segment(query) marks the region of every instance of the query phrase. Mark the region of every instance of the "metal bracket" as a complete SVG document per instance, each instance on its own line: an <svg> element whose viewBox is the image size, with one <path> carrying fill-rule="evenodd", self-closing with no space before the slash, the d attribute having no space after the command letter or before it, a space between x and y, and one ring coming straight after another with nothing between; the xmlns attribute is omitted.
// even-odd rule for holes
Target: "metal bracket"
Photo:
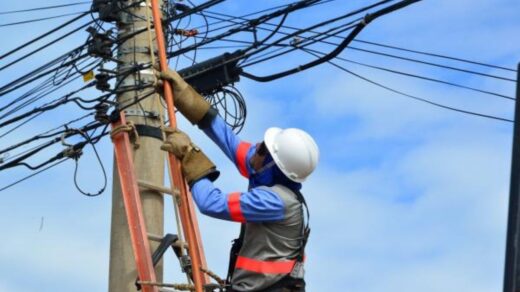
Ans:
<svg viewBox="0 0 520 292"><path fill-rule="evenodd" d="M144 87L153 86L155 83L155 78L150 76L141 76L141 78L137 79L132 76L129 76L122 81L119 87L120 88L125 88L137 86L138 87Z"/></svg>
<svg viewBox="0 0 520 292"><path fill-rule="evenodd" d="M150 48L147 46L143 46L145 47L135 47L131 49L129 48L123 48L118 50L118 55L119 57L123 55L138 53L146 54L150 54ZM154 50L154 54L157 54L157 50Z"/></svg>
<svg viewBox="0 0 520 292"><path fill-rule="evenodd" d="M158 113L154 111L145 111L138 109L125 109L124 112L126 116L133 116L142 117L146 118L159 119L159 113Z"/></svg>

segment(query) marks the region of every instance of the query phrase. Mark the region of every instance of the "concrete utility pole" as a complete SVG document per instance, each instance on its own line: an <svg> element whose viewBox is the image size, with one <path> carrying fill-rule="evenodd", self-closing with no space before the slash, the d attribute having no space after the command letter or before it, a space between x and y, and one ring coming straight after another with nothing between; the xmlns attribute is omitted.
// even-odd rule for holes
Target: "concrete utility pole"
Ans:
<svg viewBox="0 0 520 292"><path fill-rule="evenodd" d="M517 86L516 91L515 119L513 137L512 163L511 170L509 208L506 250L503 292L515 292L520 291L520 210L520 62L518 68Z"/></svg>
<svg viewBox="0 0 520 292"><path fill-rule="evenodd" d="M137 276L131 241L123 203L120 184L116 167L114 165L110 256L109 279L109 292L123 292L136 291L135 281ZM164 178L165 154L160 150L161 140L140 134L138 140L139 147L134 150L134 163L138 179L146 181L154 185L163 186ZM118 72L123 72L137 64L148 64L152 61L150 44L155 44L155 34L152 29L152 36L147 32L138 34L124 42L118 49L118 59L123 62L118 65ZM125 110L126 119L145 131L157 133L157 129L160 125L159 115L163 115L163 109L160 102L160 96L156 94ZM162 237L164 232L164 202L162 194L149 190L140 190L141 197L146 226L149 234L157 235ZM149 1L142 1L140 5L129 8L120 14L119 30L118 34L120 38L140 29L147 28L149 24L145 19L149 19L152 24ZM147 69L123 78L121 89L140 84L149 84L153 82L154 78L152 69ZM117 100L122 106L135 101L136 97L140 97L151 89L147 88L141 91L129 91L117 96ZM157 281L162 282L162 263L156 269ZM133 1L119 1L120 5L128 7ZM158 243L150 241L152 252L157 247ZM118 81L124 77L118 77Z"/></svg>

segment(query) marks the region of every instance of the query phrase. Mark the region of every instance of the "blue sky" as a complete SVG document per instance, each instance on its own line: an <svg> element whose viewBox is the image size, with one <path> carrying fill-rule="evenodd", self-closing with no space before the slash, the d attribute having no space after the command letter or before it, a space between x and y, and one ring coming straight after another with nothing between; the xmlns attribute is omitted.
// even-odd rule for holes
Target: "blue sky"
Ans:
<svg viewBox="0 0 520 292"><path fill-rule="evenodd" d="M248 116L241 138L251 141L260 141L265 129L271 126L303 128L314 136L321 150L320 164L303 189L311 209L312 233L308 248L307 275L309 291L499 291L502 284L512 132L511 124L461 114L437 108L390 93L349 75L329 65L322 66L266 85L243 79L237 86L247 100ZM107 291L110 223L110 188L99 198L87 198L78 193L73 184L73 162L67 162L28 181L0 193L0 229L3 235L0 244L0 291ZM520 59L518 1L495 0L459 1L424 1L373 22L359 35L361 39L470 59L514 68ZM346 64L349 69L400 90L456 107L513 118L513 102L489 96ZM340 56L376 65L452 81L514 96L514 84L346 50ZM207 256L210 268L221 275L225 275L230 241L239 233L237 224L199 216ZM211 142L181 118L179 123L209 155L223 172L217 184L225 191L234 191L246 188L246 183ZM366 1L334 1L288 19L288 24L300 27L366 5ZM34 124L0 140L1 147L79 115L72 105L37 119ZM2 84L24 72L24 66L34 66L86 40L86 32L78 35L0 74ZM5 37L0 47L3 52L63 21L54 20L40 24L0 28ZM79 183L95 192L103 182L92 151L88 148L80 162ZM290 1L249 1L229 0L211 10L238 15ZM292 55L249 70L261 74L301 63L304 55ZM42 6L43 1L21 1L0 4L0 11ZM0 187L28 173L21 168L0 173ZM110 175L112 156L111 145L109 140L100 143L99 150ZM166 281L175 282L178 278L177 265L170 256L166 262ZM175 233L171 203L166 201L166 231ZM496 70L457 64L462 67L513 78L517 76ZM1 16L0 23L15 21L13 17ZM200 60L210 56L212 52L203 52ZM84 97L94 97L97 93L91 90ZM58 147L46 153L50 154L59 151ZM63 11L79 11L78 7ZM457 63L442 61L450 66Z"/></svg>

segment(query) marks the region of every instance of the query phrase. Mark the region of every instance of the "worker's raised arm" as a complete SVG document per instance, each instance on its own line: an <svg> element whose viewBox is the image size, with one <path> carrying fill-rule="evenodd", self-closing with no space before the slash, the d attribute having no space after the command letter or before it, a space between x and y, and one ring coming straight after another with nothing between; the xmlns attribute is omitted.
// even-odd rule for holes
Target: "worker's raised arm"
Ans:
<svg viewBox="0 0 520 292"><path fill-rule="evenodd" d="M225 154L237 167L239 171L244 177L248 178L251 171L251 166L247 162L254 153L254 146L247 142L241 141L232 130L218 115L217 111L211 107L209 103L188 84L182 78L177 72L170 70L161 72L161 78L165 80L170 81L174 90L176 108L193 124L198 125L212 141L214 141Z"/></svg>
<svg viewBox="0 0 520 292"><path fill-rule="evenodd" d="M187 181L191 188L194 200L202 213L216 218L240 222L270 222L284 220L284 203L278 194L267 189L259 188L254 188L246 192L237 192L226 194L222 192L211 183L219 176L215 166L191 140L186 134L176 129L167 129L167 140L161 147L161 149L171 152L181 161L181 169Z"/></svg>
<svg viewBox="0 0 520 292"><path fill-rule="evenodd" d="M241 140L224 121L219 115L215 115L207 126L202 129L207 136L214 142L236 166L241 174L248 179L252 169L251 165L247 163L254 153L256 147L248 142Z"/></svg>
<svg viewBox="0 0 520 292"><path fill-rule="evenodd" d="M244 223L249 222L261 223L264 222L274 222L283 220L285 215L285 208L284 203L278 194L270 190L262 188L253 188L246 192L237 192L225 193L215 187L213 183L208 179L201 179L194 183L191 189L193 197L201 213L215 218Z"/></svg>

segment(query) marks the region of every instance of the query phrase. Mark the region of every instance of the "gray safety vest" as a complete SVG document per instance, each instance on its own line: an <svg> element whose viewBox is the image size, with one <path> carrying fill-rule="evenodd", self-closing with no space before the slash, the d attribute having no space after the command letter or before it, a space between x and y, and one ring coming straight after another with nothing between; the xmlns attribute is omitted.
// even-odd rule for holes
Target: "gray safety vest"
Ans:
<svg viewBox="0 0 520 292"><path fill-rule="evenodd" d="M240 291L256 291L264 289L274 284L292 272L294 266L302 245L303 227L304 227L303 210L302 204L298 200L296 194L287 187L280 185L276 185L271 187L260 187L274 192L278 194L284 203L285 207L285 216L283 221L268 223L245 223L244 235L242 244L231 280L233 290ZM303 277L303 270L301 274Z"/></svg>

